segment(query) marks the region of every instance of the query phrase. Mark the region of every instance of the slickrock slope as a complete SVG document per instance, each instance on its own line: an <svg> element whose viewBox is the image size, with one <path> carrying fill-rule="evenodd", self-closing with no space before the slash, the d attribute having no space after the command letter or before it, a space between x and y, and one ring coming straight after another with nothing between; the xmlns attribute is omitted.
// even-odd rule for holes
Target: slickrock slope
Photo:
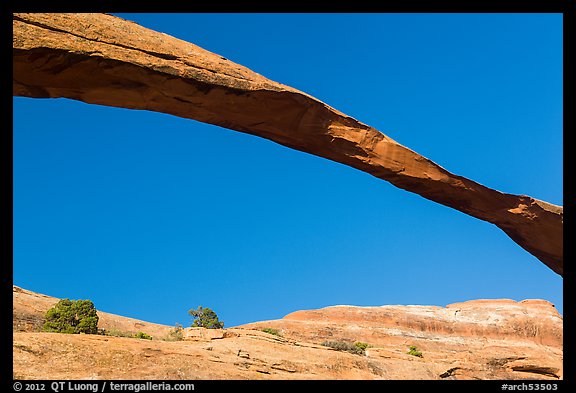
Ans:
<svg viewBox="0 0 576 393"><path fill-rule="evenodd" d="M17 286L13 286L13 331L18 331L31 332L41 330L43 324L46 311L55 305L60 299L26 290ZM114 330L134 334L140 331L145 332L154 337L166 337L170 332L173 327L141 321L136 319L118 316L114 314L98 311L99 321L99 328L110 331Z"/></svg>
<svg viewBox="0 0 576 393"><path fill-rule="evenodd" d="M436 202L496 225L523 248L535 256L558 274L563 275L563 208L527 196L502 193L460 176L454 175L428 159L401 145L379 131L352 118L300 91L270 80L246 68L197 46L110 15L98 14L13 14L13 95L40 98L64 97L96 104L161 112L212 124L262 137L286 146L351 166Z"/></svg>
<svg viewBox="0 0 576 393"><path fill-rule="evenodd" d="M293 312L280 320L258 322L242 326L246 328L257 328L270 327L293 339L316 343L328 341L366 342L373 347L366 350L367 357L380 360L380 365L394 378L400 378L412 369L419 375L461 379L522 378L518 373L525 373L524 377L562 377L562 319L552 304L543 300L526 300L519 302L502 299L498 300L477 300L452 304L445 307L429 306L392 306L370 307L336 306L315 310ZM405 355L410 345L416 346L423 354L423 359L414 360L413 356Z"/></svg>
<svg viewBox="0 0 576 393"><path fill-rule="evenodd" d="M562 377L562 318L551 304L542 300L513 301L509 300L477 300L443 307L421 306L398 306L364 307L338 306L292 313L280 320L259 322L222 330L186 329L186 340L173 342L162 341L160 333L152 340L92 335L72 335L26 331L14 331L14 377L25 379L439 379L537 379L556 380ZM15 319L23 321L41 313L57 300L14 287ZM320 345L325 341L365 342L371 345L363 356L339 351ZM160 326L141 322L139 330L151 334ZM410 345L415 345L423 354L422 358L407 354ZM264 328L277 328L281 336L263 332ZM110 316L121 325L124 317ZM135 321L127 318L125 326L130 327Z"/></svg>

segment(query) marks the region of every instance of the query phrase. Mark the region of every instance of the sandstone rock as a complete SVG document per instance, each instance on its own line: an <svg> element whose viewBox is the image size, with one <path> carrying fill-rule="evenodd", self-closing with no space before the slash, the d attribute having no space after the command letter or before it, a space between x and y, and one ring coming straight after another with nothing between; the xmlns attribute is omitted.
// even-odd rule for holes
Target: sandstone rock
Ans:
<svg viewBox="0 0 576 393"><path fill-rule="evenodd" d="M184 340L208 340L221 339L226 337L226 331L223 329L209 329L201 327L192 327L184 329L183 336Z"/></svg>
<svg viewBox="0 0 576 393"><path fill-rule="evenodd" d="M18 324L14 324L13 356L14 378L19 379L421 379L532 379L557 380L563 377L562 334L562 318L550 303L544 301L480 300L458 303L445 307L423 306L393 306L371 307L338 306L292 313L280 320L264 321L226 329L186 328L193 339L173 342L93 335L77 335L16 331ZM58 300L14 287L14 318L34 318ZM353 342L362 341L370 344L364 356L340 351L321 345L324 340ZM131 326L135 320L109 314L116 323ZM422 358L407 354L410 345L415 345L423 354ZM282 330L282 337L262 332L265 327ZM538 329L524 329L535 325Z"/></svg>
<svg viewBox="0 0 576 393"><path fill-rule="evenodd" d="M110 15L94 14L35 13L13 15L13 95L40 98L64 97L96 104L161 112L196 120L263 137L286 146L345 164L392 183L396 186L498 226L512 239L558 274L563 275L563 208L527 196L502 193L450 172L428 159L401 145L379 131L348 116L303 92L270 80L244 67L194 45Z"/></svg>
<svg viewBox="0 0 576 393"><path fill-rule="evenodd" d="M507 299L483 299L451 304L445 307L431 306L388 306L372 307L334 306L316 310L303 310L292 313L279 320L258 322L241 326L256 329L267 327L282 329L286 337L304 342L320 344L325 341L367 342L371 346L365 351L367 358L378 359L392 378L402 378L403 373L409 371L421 375L433 375L439 379L546 378L562 378L563 319L551 303L543 300L527 300L519 302ZM407 353L410 345L416 346L424 355L421 359Z"/></svg>
<svg viewBox="0 0 576 393"><path fill-rule="evenodd" d="M43 324L46 311L55 305L60 299L26 290L17 286L13 286L13 330L27 332L40 331ZM133 335L141 331L150 335L155 339L162 339L168 336L174 327L157 324L126 317L121 317L117 315L98 310L99 322L99 328L109 332L120 332Z"/></svg>

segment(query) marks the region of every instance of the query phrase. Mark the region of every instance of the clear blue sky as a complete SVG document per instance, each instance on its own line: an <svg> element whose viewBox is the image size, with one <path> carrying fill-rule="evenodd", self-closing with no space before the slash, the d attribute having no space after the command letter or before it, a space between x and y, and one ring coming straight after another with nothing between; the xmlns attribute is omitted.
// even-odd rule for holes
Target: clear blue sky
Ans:
<svg viewBox="0 0 576 393"><path fill-rule="evenodd" d="M98 309L162 324L191 324L187 311L200 305L213 308L228 327L254 321L280 318L293 311L342 304L365 306L396 304L441 305L478 298L547 299L562 312L562 279L492 225L406 192L360 171L252 136L164 114L91 105L64 99L47 100L14 98L14 285L58 297L93 300ZM145 26L190 41L272 79L299 89L372 126L451 171L504 192L527 195L556 204L563 205L562 136L562 15L554 14L118 14Z"/></svg>

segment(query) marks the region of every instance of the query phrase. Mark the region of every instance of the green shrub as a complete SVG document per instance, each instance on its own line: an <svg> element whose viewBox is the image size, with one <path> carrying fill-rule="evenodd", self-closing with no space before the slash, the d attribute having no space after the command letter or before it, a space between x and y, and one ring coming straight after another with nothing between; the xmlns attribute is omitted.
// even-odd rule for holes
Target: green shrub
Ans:
<svg viewBox="0 0 576 393"><path fill-rule="evenodd" d="M102 334L106 336L119 337L127 337L125 338L131 337L129 338L134 337L133 334L129 333L130 332L121 331L117 329L111 329L107 330L103 330L103 332Z"/></svg>
<svg viewBox="0 0 576 393"><path fill-rule="evenodd" d="M282 337L281 332L280 334L279 330L272 328L263 328L262 331L266 333L267 333L281 337Z"/></svg>
<svg viewBox="0 0 576 393"><path fill-rule="evenodd" d="M183 340L183 327L182 325L177 323L175 326L175 328L171 330L167 336L166 335L165 341L179 341Z"/></svg>
<svg viewBox="0 0 576 393"><path fill-rule="evenodd" d="M44 325L42 330L48 332L53 332L75 334L83 333L88 334L97 334L99 317L92 301L88 300L76 300L62 299L53 307L46 312Z"/></svg>
<svg viewBox="0 0 576 393"><path fill-rule="evenodd" d="M143 332L139 332L135 334L134 337L138 339L143 339L152 340L152 336L149 335Z"/></svg>
<svg viewBox="0 0 576 393"><path fill-rule="evenodd" d="M354 345L360 350L363 352L370 346L368 343L362 342L356 342Z"/></svg>
<svg viewBox="0 0 576 393"><path fill-rule="evenodd" d="M418 350L416 346L412 345L409 347L409 351L407 353L410 355L422 358L423 356L422 352Z"/></svg>
<svg viewBox="0 0 576 393"><path fill-rule="evenodd" d="M353 343L342 341L324 341L321 345L329 347L339 351L344 351L349 352L354 354L363 355L365 354L365 349L369 344L364 343L357 343L353 344ZM362 348L364 344L366 344L366 347Z"/></svg>
<svg viewBox="0 0 576 393"><path fill-rule="evenodd" d="M189 310L189 314L194 318L194 320L191 326L194 327L201 327L213 329L222 329L224 326L224 322L219 321L217 314L209 308L200 306L195 310L193 309Z"/></svg>

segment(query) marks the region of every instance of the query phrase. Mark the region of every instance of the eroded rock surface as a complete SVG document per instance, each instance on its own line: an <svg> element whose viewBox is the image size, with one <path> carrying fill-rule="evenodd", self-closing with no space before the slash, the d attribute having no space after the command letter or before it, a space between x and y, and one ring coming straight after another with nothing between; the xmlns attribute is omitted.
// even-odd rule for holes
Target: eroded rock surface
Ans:
<svg viewBox="0 0 576 393"><path fill-rule="evenodd" d="M367 357L381 359L383 368L399 379L406 370L402 367L405 361L416 361L406 353L411 344L423 353L423 358L408 365L419 368L418 374L432 375L441 378L475 379L539 377L547 376L562 377L562 318L552 304L543 300L526 300L519 302L506 299L493 300L476 300L452 304L445 307L431 306L390 306L372 307L336 306L315 310L296 311L279 320L259 322L242 326L252 328L271 327L291 338L307 342L320 343L327 341L365 342L371 345L366 351Z"/></svg>
<svg viewBox="0 0 576 393"><path fill-rule="evenodd" d="M170 327L99 312L102 328L114 320L115 326L130 329L138 322L138 330L154 336L153 340L93 335L73 335L38 332L18 322L38 319L59 300L14 287L14 378L23 379L408 379L533 379L556 380L563 378L562 318L551 303L541 300L478 300L454 304L445 307L425 306L393 306L371 307L338 306L294 312L279 320L265 321L214 331L201 328L186 329L185 341L163 341ZM352 343L360 341L370 345L362 355L339 351L322 345L326 341ZM408 354L410 346L416 346L423 357Z"/></svg>

